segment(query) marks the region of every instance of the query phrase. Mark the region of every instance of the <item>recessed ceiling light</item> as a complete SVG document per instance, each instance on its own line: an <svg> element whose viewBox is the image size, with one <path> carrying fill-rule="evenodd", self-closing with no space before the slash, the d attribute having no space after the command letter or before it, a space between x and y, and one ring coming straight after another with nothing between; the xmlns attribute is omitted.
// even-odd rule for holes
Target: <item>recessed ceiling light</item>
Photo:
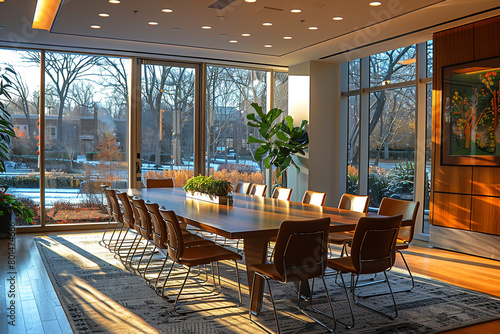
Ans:
<svg viewBox="0 0 500 334"><path fill-rule="evenodd" d="M102 27L98 25L91 25L91 28L94 29L99 29Z"/></svg>
<svg viewBox="0 0 500 334"><path fill-rule="evenodd" d="M241 36L245 37L249 37L252 36L248 33L242 33Z"/></svg>
<svg viewBox="0 0 500 334"><path fill-rule="evenodd" d="M102 17L108 17L111 16L107 13L100 13L99 16Z"/></svg>
<svg viewBox="0 0 500 334"><path fill-rule="evenodd" d="M255 0L245 0L245 2L249 3L253 3L257 1Z"/></svg>
<svg viewBox="0 0 500 334"><path fill-rule="evenodd" d="M264 26L272 26L272 23L268 22L265 22L261 24Z"/></svg>
<svg viewBox="0 0 500 334"><path fill-rule="evenodd" d="M331 18L336 21L344 20L343 19L343 17L338 16L336 17Z"/></svg>
<svg viewBox="0 0 500 334"><path fill-rule="evenodd" d="M171 29L174 31L178 31L181 29L179 28L175 27Z"/></svg>
<svg viewBox="0 0 500 334"><path fill-rule="evenodd" d="M120 0L109 0L109 3L114 4L119 4L120 2Z"/></svg>
<svg viewBox="0 0 500 334"><path fill-rule="evenodd" d="M293 9L289 11L292 13L301 13L301 10L299 9Z"/></svg>
<svg viewBox="0 0 500 334"><path fill-rule="evenodd" d="M230 40L229 43L236 43L239 41L235 40Z"/></svg>
<svg viewBox="0 0 500 334"><path fill-rule="evenodd" d="M380 6L381 4L381 2L375 1L374 2L370 2L369 5L372 6Z"/></svg>
<svg viewBox="0 0 500 334"><path fill-rule="evenodd" d="M166 8L161 10L163 11L161 12L170 13L174 11L171 9Z"/></svg>
<svg viewBox="0 0 500 334"><path fill-rule="evenodd" d="M158 22L153 21L151 21L147 23L150 25L158 25Z"/></svg>
<svg viewBox="0 0 500 334"><path fill-rule="evenodd" d="M264 46L264 47L269 48L270 48L273 46L269 44L265 45Z"/></svg>
<svg viewBox="0 0 500 334"><path fill-rule="evenodd" d="M291 40L293 38L290 36L284 36L283 39L287 40Z"/></svg>
<svg viewBox="0 0 500 334"><path fill-rule="evenodd" d="M211 26L203 26L200 28L207 30L211 29Z"/></svg>
<svg viewBox="0 0 500 334"><path fill-rule="evenodd" d="M307 29L311 30L318 30L318 27L314 26L312 26Z"/></svg>

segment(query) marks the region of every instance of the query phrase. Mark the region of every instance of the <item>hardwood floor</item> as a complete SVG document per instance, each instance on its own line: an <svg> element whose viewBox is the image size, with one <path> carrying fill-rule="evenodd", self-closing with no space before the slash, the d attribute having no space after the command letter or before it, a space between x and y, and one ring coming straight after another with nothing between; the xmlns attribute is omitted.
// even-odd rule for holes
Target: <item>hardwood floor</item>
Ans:
<svg viewBox="0 0 500 334"><path fill-rule="evenodd" d="M51 333L72 333L70 326L47 274L34 242L35 234L22 234L16 236L15 267L14 274L9 274L13 271L9 267L9 253L7 240L0 240L0 333ZM425 275L448 283L500 297L500 261L496 261L437 249L428 248L426 243L415 241L409 250L405 251L405 257L414 273ZM447 334L483 334L500 333L500 320L447 332ZM15 301L15 327L8 325L7 311L11 301ZM10 286L8 280L12 275L16 275L15 297L9 296ZM397 266L402 267L403 262L398 258Z"/></svg>

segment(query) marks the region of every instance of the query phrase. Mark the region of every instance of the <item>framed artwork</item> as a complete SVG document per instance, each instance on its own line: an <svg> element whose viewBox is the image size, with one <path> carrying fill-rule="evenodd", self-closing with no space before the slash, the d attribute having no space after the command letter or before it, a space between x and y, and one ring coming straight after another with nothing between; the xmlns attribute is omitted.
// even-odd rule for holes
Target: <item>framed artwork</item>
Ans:
<svg viewBox="0 0 500 334"><path fill-rule="evenodd" d="M500 129L499 125L500 103L500 57L443 67L442 103L441 164L446 165L464 165L495 166L500 165Z"/></svg>

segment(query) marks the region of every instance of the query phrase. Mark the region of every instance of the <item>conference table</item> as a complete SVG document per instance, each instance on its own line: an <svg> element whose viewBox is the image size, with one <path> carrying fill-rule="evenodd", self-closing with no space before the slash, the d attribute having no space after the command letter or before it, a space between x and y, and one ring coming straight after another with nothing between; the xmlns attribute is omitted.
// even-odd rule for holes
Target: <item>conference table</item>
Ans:
<svg viewBox="0 0 500 334"><path fill-rule="evenodd" d="M221 205L194 199L187 198L183 188L143 188L141 189L123 189L129 196L136 196L146 201L155 202L169 210L173 210L178 216L182 217L191 225L230 239L243 239L244 243L243 249L248 279L248 286L251 287L254 274L249 268L251 265L265 263L269 238L277 235L281 223L286 220L306 220L327 217L331 218L330 232L338 232L354 230L358 219L365 216L378 216L373 213L361 213L329 207L324 207L257 196L238 194L234 194L233 206ZM258 313L261 307L263 291L263 279L256 275L254 299L250 301L252 312Z"/></svg>

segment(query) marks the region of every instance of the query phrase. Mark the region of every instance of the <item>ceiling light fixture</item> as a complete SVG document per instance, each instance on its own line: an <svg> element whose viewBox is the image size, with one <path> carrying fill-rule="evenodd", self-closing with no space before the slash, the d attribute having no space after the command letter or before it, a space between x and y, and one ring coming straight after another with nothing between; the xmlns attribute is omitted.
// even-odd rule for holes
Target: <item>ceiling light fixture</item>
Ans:
<svg viewBox="0 0 500 334"><path fill-rule="evenodd" d="M32 27L33 29L50 30L54 22L56 16L58 12L62 1L60 0L38 0L36 6L35 14L34 15Z"/></svg>
<svg viewBox="0 0 500 334"><path fill-rule="evenodd" d="M120 0L109 0L109 3L114 4L120 4Z"/></svg>
<svg viewBox="0 0 500 334"><path fill-rule="evenodd" d="M301 10L299 9L293 9L289 11L292 13L301 13Z"/></svg>
<svg viewBox="0 0 500 334"><path fill-rule="evenodd" d="M171 9L166 8L161 10L163 11L161 12L170 13L174 11Z"/></svg>
<svg viewBox="0 0 500 334"><path fill-rule="evenodd" d="M248 33L242 33L241 36L245 37L249 37L252 36Z"/></svg>
<svg viewBox="0 0 500 334"><path fill-rule="evenodd" d="M99 16L102 17L108 17L111 16L107 13L100 13Z"/></svg>
<svg viewBox="0 0 500 334"><path fill-rule="evenodd" d="M155 25L153 26L158 25L158 22L152 21L151 21L147 23L150 25Z"/></svg>
<svg viewBox="0 0 500 334"><path fill-rule="evenodd" d="M236 43L239 41L235 40L230 40L229 43Z"/></svg>
<svg viewBox="0 0 500 334"><path fill-rule="evenodd" d="M265 22L261 24L264 26L272 26L272 23L268 22Z"/></svg>
<svg viewBox="0 0 500 334"><path fill-rule="evenodd" d="M254 3L257 1L255 0L245 0L245 2L250 3Z"/></svg>
<svg viewBox="0 0 500 334"><path fill-rule="evenodd" d="M179 28L175 27L171 29L174 31L178 31L181 29Z"/></svg>
<svg viewBox="0 0 500 334"><path fill-rule="evenodd" d="M273 46L269 44L265 45L264 46L264 47L269 48L270 48Z"/></svg>
<svg viewBox="0 0 500 334"><path fill-rule="evenodd" d="M372 2L370 2L369 5L372 6L379 6L383 3L376 1Z"/></svg>
<svg viewBox="0 0 500 334"><path fill-rule="evenodd" d="M91 25L91 28L94 29L99 29L102 27L98 25Z"/></svg>
<svg viewBox="0 0 500 334"><path fill-rule="evenodd" d="M203 26L200 28L207 30L211 29L211 26Z"/></svg>
<svg viewBox="0 0 500 334"><path fill-rule="evenodd" d="M311 30L318 30L318 27L314 26L312 26L307 29Z"/></svg>
<svg viewBox="0 0 500 334"><path fill-rule="evenodd" d="M284 36L283 39L287 40L291 40L293 38L290 36Z"/></svg>
<svg viewBox="0 0 500 334"><path fill-rule="evenodd" d="M345 19L342 17L339 16L331 18L335 21L339 21Z"/></svg>

